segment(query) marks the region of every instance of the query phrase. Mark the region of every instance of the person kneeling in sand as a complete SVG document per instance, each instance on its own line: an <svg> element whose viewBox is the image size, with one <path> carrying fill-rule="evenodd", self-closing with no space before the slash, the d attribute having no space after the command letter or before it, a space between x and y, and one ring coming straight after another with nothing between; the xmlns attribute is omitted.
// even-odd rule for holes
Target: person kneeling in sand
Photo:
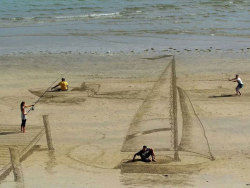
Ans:
<svg viewBox="0 0 250 188"><path fill-rule="evenodd" d="M239 90L242 88L243 88L243 83L241 79L240 79L238 74L236 74L236 77L232 79L229 79L229 81L237 82L238 84L236 88L235 89L236 91L236 95L239 95L240 97L241 93Z"/></svg>
<svg viewBox="0 0 250 188"><path fill-rule="evenodd" d="M156 162L155 157L155 156L154 152L152 148L148 148L147 146L143 146L142 150L138 151L140 152L135 153L134 158L133 156L133 161L135 161L135 157L138 155L140 156L142 161L146 162L150 162L152 161ZM151 155L152 159L152 160L149 158Z"/></svg>
<svg viewBox="0 0 250 188"><path fill-rule="evenodd" d="M55 86L50 89L52 90L57 87L59 86L61 87L56 90L53 91L67 91L68 89L68 84L65 80L65 78L62 78L62 81L60 82Z"/></svg>

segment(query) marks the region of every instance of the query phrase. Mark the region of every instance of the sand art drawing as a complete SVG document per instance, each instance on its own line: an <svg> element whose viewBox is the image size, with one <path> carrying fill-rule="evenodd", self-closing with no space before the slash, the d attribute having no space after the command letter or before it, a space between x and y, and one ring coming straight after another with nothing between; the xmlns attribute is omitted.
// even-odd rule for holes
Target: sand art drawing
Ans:
<svg viewBox="0 0 250 188"><path fill-rule="evenodd" d="M250 186L250 34L250 0L84 0L0 0L0 183L0 188L163 188L242 188Z"/></svg>
<svg viewBox="0 0 250 188"><path fill-rule="evenodd" d="M155 72L155 76L150 78L119 78L112 77L104 78L90 78L80 84L73 83L68 92L47 92L41 99L37 107L29 117L29 122L34 124L28 124L26 137L19 134L19 129L14 121L7 125L0 124L0 165L2 165L0 186L11 183L18 187L32 187L28 169L33 168L38 169L36 173L42 173L49 177L62 172L58 169L62 168L68 177L73 178L79 175L79 178L84 178L82 185L93 177L98 178L107 177L112 180L106 184L116 181L117 187L130 186L128 187L144 186L189 187L197 184L196 179L205 178L207 174L217 176L216 172L223 167L231 165L231 157L238 156L240 152L233 153L230 148L234 147L236 152L239 147L232 138L221 143L220 139L221 135L230 136L227 126L234 130L236 138L238 128L224 119L217 122L210 121L212 112L217 117L223 117L219 112L222 103L229 110L231 105L236 103L246 110L248 107L243 105L250 95L244 89L244 95L240 97L231 97L223 96L232 92L231 85L223 85L225 81L207 79L211 84L207 86L206 78L201 77L191 77L191 84L185 74L178 74L182 71L181 62L178 56L170 57L162 55L149 58L138 58L144 66L147 65L151 68L157 64L158 66ZM10 142L21 150L29 145L33 147L24 156L21 152L21 162L23 173L20 179L22 184L16 182L11 172L12 168L8 148ZM37 119L45 112L50 115L52 125L51 127L55 151L48 151L46 144L46 139L41 136L46 132L41 125L42 121ZM138 160L132 162L132 156L144 145L154 148L157 162L147 163ZM34 101L44 93L44 88L23 89L22 91L25 95L25 100ZM9 110L14 109L19 97L2 95L0 105ZM74 80L82 80L82 76L79 72ZM241 144L242 150L247 153L247 145ZM240 160L235 159L233 164L238 165ZM217 112L212 106L220 105ZM226 111L229 117L233 114L229 111ZM56 185L52 182L48 182L49 186ZM67 182L63 182L63 187L68 186ZM224 121L226 128L221 127ZM241 113L240 109L233 113ZM205 180L203 185L210 181ZM222 134L216 136L221 130ZM230 119L231 122L239 121ZM224 160L227 156L229 161ZM144 71L150 70L146 67ZM71 180L77 182L80 180ZM246 140L245 136L242 141Z"/></svg>
<svg viewBox="0 0 250 188"><path fill-rule="evenodd" d="M4 180L10 173L13 169L14 173L15 181L19 182L21 187L24 187L22 174L22 170L18 169L19 174L17 172L15 176L15 168L11 162L12 155L8 151L9 147L14 152L13 156L14 156L16 161L20 161L21 162L25 160L26 158L32 154L34 149L38 146L35 145L40 141L41 137L45 134L45 130L44 127L38 126L30 129L28 134L20 136L18 131L16 130L16 126L10 125L6 126L8 127L2 126L1 127L1 132L3 132L9 129L13 131L15 130L15 134L10 134L4 135L0 138L1 140L0 150L1 150L0 156L1 156L0 164L1 169L0 170L0 180Z"/></svg>
<svg viewBox="0 0 250 188"><path fill-rule="evenodd" d="M156 174L192 172L194 170L198 170L202 168L202 163L206 160L199 160L200 156L211 160L215 160L211 152L204 128L192 105L192 104L188 97L182 89L178 87L178 91L180 99L177 99L177 91L175 69L175 60L173 59L166 67L136 113L131 123L122 148L122 152L135 152L143 145L149 145L154 148L155 152L159 152L158 156L159 162L149 164L141 163L138 164L124 160L121 166L121 172L130 173L156 173ZM181 114L183 121L179 123L182 124L182 127L177 125L177 103L179 103L181 108ZM197 157L198 159L190 163L188 161L188 157L182 152L192 153L194 158ZM178 138L178 129L181 128L180 141ZM170 162L176 162L173 164Z"/></svg>
<svg viewBox="0 0 250 188"><path fill-rule="evenodd" d="M100 92L100 84L87 83L83 82L80 87L75 87L66 92L56 92L48 91L43 95L44 89L33 89L28 91L39 97L43 97L38 99L41 104L56 103L64 103L77 104L86 101L87 98L122 99L132 99L143 100L130 125L121 150L125 155L122 154L123 159L119 165L115 168L121 169L121 173L149 173L151 174L188 173L200 170L206 166L206 159L214 160L204 128L192 105L192 103L185 91L176 85L175 61L174 57L164 69L150 90L137 90L105 92ZM128 159L123 157L130 156L132 152L136 152L142 145L151 145L157 153L157 162L148 164L138 161L133 163ZM81 160L76 152L82 147L78 146L66 155L71 159L80 162L83 164L98 168L105 168L97 165L88 163L87 160ZM29 145L34 146L39 140L44 132L43 128L39 133ZM107 154L101 151L100 155L96 156L96 161L101 160ZM9 174L10 166L7 171L2 174L2 177L6 177L6 172ZM177 114L181 115L182 121L177 118ZM53 161L57 160L53 154ZM48 162L48 171L51 166ZM48 147L53 148L48 142ZM195 144L199 141L199 145ZM105 135L104 137L100 139L105 139Z"/></svg>
<svg viewBox="0 0 250 188"><path fill-rule="evenodd" d="M92 96L96 94L99 90L100 88L100 84L96 84L92 83L87 84L84 82L83 82L80 87L74 87L67 92L47 91L45 95L41 98L41 102L44 103L68 103L72 104L73 103L77 104L85 101L88 96ZM30 92L36 96L41 97L44 92L44 89L30 89L29 92Z"/></svg>

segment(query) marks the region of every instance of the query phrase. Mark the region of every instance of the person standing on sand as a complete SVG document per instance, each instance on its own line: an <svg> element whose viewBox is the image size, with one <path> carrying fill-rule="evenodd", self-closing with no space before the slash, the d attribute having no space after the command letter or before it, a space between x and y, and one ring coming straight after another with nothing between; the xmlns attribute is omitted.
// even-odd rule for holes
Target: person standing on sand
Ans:
<svg viewBox="0 0 250 188"><path fill-rule="evenodd" d="M143 146L142 150L138 151L140 152L135 153L132 161L135 161L135 157L138 155L140 156L142 161L145 162L149 162L153 161L156 162L155 157L155 155L153 149L149 148L146 147L148 146ZM151 155L152 159L152 160L149 158Z"/></svg>
<svg viewBox="0 0 250 188"><path fill-rule="evenodd" d="M60 82L55 86L50 89L52 90L57 87L59 86L62 87L56 90L57 91L67 91L68 89L68 84L65 80L65 78L62 78L62 81Z"/></svg>
<svg viewBox="0 0 250 188"><path fill-rule="evenodd" d="M240 79L238 74L236 74L236 77L232 79L229 79L229 81L237 82L238 84L236 88L235 87L236 93L236 95L240 96L241 94L241 92L239 91L242 87L243 89L243 83L241 79Z"/></svg>
<svg viewBox="0 0 250 188"><path fill-rule="evenodd" d="M22 101L20 105L21 115L22 122L21 127L21 132L25 133L25 128L27 117L27 113L25 109L26 108L31 107L34 105L30 105L26 106L24 101Z"/></svg>

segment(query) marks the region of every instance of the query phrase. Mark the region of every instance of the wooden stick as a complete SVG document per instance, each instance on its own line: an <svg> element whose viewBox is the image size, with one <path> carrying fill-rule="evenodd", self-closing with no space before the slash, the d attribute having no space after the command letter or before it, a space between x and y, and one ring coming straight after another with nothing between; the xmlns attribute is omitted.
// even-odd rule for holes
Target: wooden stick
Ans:
<svg viewBox="0 0 250 188"><path fill-rule="evenodd" d="M43 120L45 128L45 130L47 141L48 149L50 150L54 150L54 149L52 141L51 133L49 124L48 115L43 115Z"/></svg>

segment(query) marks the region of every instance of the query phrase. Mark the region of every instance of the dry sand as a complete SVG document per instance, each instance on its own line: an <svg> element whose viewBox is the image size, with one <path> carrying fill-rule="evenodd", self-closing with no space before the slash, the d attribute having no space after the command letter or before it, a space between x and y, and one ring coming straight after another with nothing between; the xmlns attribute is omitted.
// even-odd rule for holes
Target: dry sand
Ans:
<svg viewBox="0 0 250 188"><path fill-rule="evenodd" d="M203 124L215 160L211 161L200 158L193 158L190 163L203 163L202 168L186 173L180 171L176 173L155 174L143 173L121 173L121 162L132 157L133 152L121 152L127 134L132 120L158 78L167 65L171 61L171 57L149 59L157 55L152 54L132 55L89 55L63 54L8 56L0 56L1 91L0 96L0 108L1 116L0 125L20 125L19 103L23 100L30 104L38 99L38 95L57 79L61 77L61 73L67 72L64 76L69 83L71 89L76 90L68 94L62 93L49 93L38 103L34 111L29 114L27 122L27 132L31 126L42 125L42 114L48 114L51 126L55 152L48 152L45 137L38 143L40 147L22 163L24 178L26 188L42 187L142 187L246 187L250 182L250 139L249 116L250 108L249 104L250 94L248 87L250 82L249 77L250 63L247 54L233 54L221 53L207 54L189 53L176 56L177 85L183 89L188 94L196 112ZM226 80L233 77L238 72L245 85L241 97L228 96L234 93L235 84ZM16 187L12 173L6 179L1 182L0 187ZM84 81L92 90L86 91L80 87ZM155 154L158 155L159 161L156 165L161 164L162 150ZM182 160L189 155L184 152L180 154ZM178 162L173 162L172 165L178 165ZM140 167L140 161L135 164ZM177 121L181 124L179 117Z"/></svg>

